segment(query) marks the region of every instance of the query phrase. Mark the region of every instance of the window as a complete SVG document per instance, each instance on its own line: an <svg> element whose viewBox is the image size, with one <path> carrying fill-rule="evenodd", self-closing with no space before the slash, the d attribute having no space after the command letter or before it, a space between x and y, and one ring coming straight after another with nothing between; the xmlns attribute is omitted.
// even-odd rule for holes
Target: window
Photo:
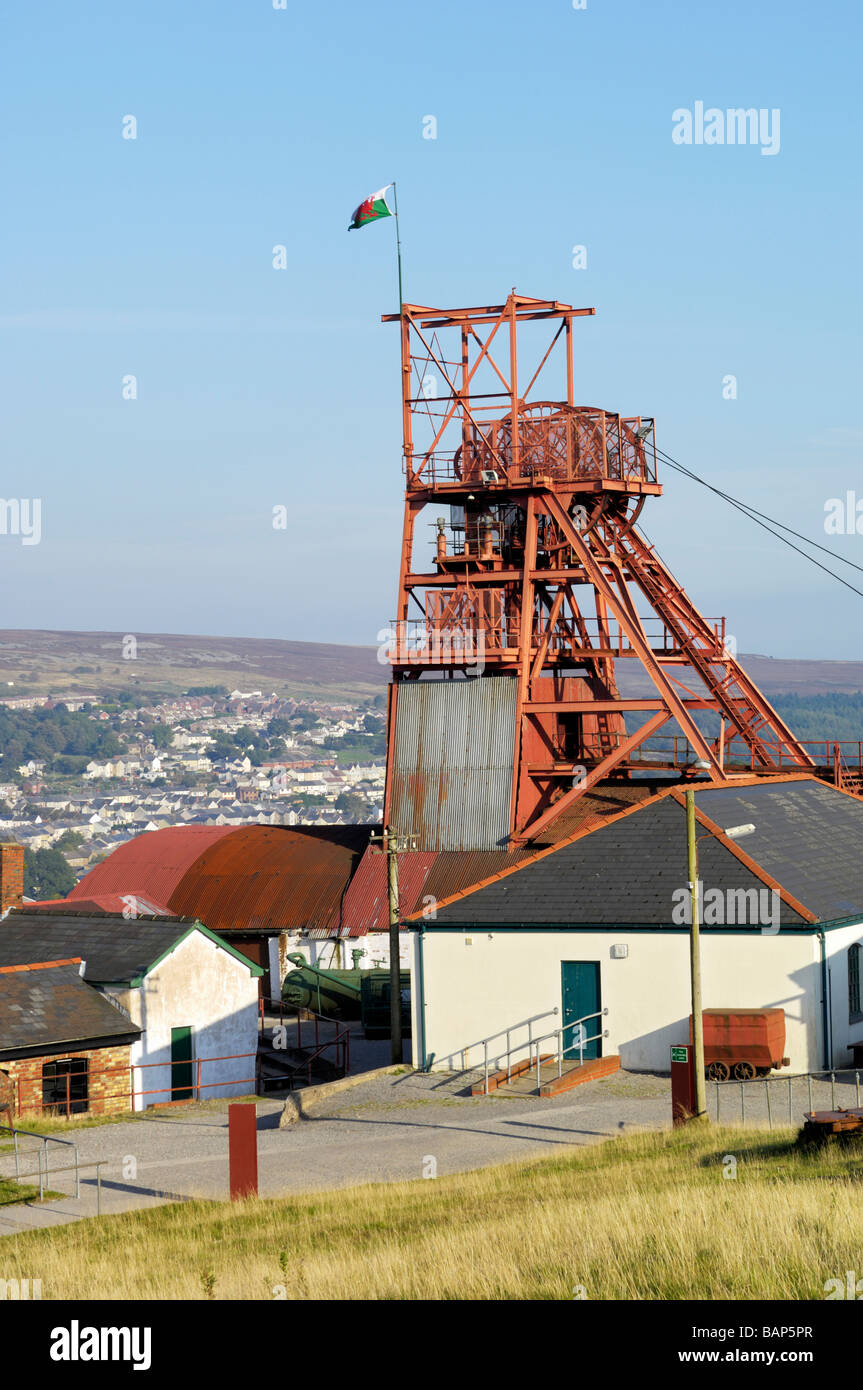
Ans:
<svg viewBox="0 0 863 1390"><path fill-rule="evenodd" d="M863 1008L861 1008L861 985L860 964L861 946L858 942L850 946L848 954L849 1013L851 1022L863 1020Z"/></svg>
<svg viewBox="0 0 863 1390"><path fill-rule="evenodd" d="M58 1115L87 1112L88 1108L88 1059L79 1057L44 1063L42 1069L42 1106L52 1114Z"/></svg>

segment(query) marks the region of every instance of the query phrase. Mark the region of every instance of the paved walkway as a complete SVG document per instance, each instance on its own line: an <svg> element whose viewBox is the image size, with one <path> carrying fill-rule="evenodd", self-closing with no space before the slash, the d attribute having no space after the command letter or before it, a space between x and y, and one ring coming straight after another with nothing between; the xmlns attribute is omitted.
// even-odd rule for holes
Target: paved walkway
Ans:
<svg viewBox="0 0 863 1390"><path fill-rule="evenodd" d="M670 1125L670 1090L667 1078L619 1073L552 1099L469 1096L475 1074L406 1073L371 1079L332 1097L326 1107L286 1129L277 1128L283 1104L276 1100L258 1101L260 1195L271 1196L371 1182L407 1180L423 1177L433 1158L438 1176L595 1142L639 1127L662 1128ZM222 1199L228 1196L227 1105L212 1103L150 1113L137 1120L63 1133L78 1144L80 1161L108 1160L102 1171L102 1212L106 1214L196 1197ZM69 1197L47 1203L0 1207L0 1235L29 1227L59 1225L96 1213L96 1176L84 1169L79 1200ZM48 1180L53 1188L74 1190L74 1175L64 1174ZM0 1155L0 1173L10 1174L10 1154Z"/></svg>

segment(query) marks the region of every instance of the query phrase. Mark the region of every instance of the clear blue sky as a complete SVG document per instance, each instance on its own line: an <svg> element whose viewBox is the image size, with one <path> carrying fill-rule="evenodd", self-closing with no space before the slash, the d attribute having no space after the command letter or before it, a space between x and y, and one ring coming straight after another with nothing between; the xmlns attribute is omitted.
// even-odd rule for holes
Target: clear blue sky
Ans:
<svg viewBox="0 0 863 1390"><path fill-rule="evenodd" d="M825 500L855 488L863 501L863 426L860 421L861 7L850 0L726 0L590 0L581 12L568 0L457 0L272 5L272 0L20 1L0 9L2 164L0 347L4 497L41 497L44 539L33 547L0 535L6 601L0 626L220 633L370 644L393 613L401 512L397 339L378 316L396 307L393 222L346 234L353 205L395 176L399 184L407 299L450 305L500 300L510 288L598 307L576 332L578 396L585 403L657 417L658 443L697 471L822 542ZM644 529L708 616L725 615L742 651L860 659L862 603L687 481L666 473L667 495L644 510ZM673 144L672 111L695 105L781 109L781 150ZM825 539L863 565L863 537ZM288 505L288 531L272 530L272 507ZM588 270L572 269L572 245L587 245ZM138 400L122 400L123 375L138 377ZM287 245L289 269L272 269L272 247ZM722 399L724 375L738 376L738 400ZM122 139L123 116L137 117L138 139ZM437 140L422 139L425 115L437 117Z"/></svg>

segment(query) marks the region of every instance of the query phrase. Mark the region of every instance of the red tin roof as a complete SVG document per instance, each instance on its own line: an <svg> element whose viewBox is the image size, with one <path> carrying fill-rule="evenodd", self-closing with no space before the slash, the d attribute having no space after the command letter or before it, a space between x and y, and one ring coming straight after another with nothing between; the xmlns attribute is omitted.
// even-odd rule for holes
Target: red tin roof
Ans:
<svg viewBox="0 0 863 1390"><path fill-rule="evenodd" d="M106 859L89 871L70 892L68 900L91 899L112 894L139 895L157 903L170 904L170 897L192 865L208 847L236 831L234 826L181 826L145 832L114 849Z"/></svg>
<svg viewBox="0 0 863 1390"><path fill-rule="evenodd" d="M363 936L370 932L386 932L389 926L388 891L388 878L386 858L379 848L368 847L365 851L345 895L342 917L343 931L351 937ZM400 914L405 916L415 908L422 911L425 882L437 856L434 852L407 852L397 855Z"/></svg>

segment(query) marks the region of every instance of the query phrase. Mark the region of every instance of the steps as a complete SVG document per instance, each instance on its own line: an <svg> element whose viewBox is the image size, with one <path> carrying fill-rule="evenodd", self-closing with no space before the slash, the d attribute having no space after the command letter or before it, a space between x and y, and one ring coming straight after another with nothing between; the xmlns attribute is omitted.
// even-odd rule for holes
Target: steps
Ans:
<svg viewBox="0 0 863 1390"><path fill-rule="evenodd" d="M549 1098L570 1090L579 1085L611 1075L620 1069L620 1058L616 1055L586 1060L583 1064L576 1061L565 1060L562 1065L562 1073L559 1077L556 1057L545 1054L540 1057L539 1087L537 1089L536 1064L525 1061L513 1065L508 1079L506 1069L490 1074L488 1084L489 1095L498 1092L504 1095ZM484 1082L481 1081L472 1087L472 1095L485 1095Z"/></svg>

